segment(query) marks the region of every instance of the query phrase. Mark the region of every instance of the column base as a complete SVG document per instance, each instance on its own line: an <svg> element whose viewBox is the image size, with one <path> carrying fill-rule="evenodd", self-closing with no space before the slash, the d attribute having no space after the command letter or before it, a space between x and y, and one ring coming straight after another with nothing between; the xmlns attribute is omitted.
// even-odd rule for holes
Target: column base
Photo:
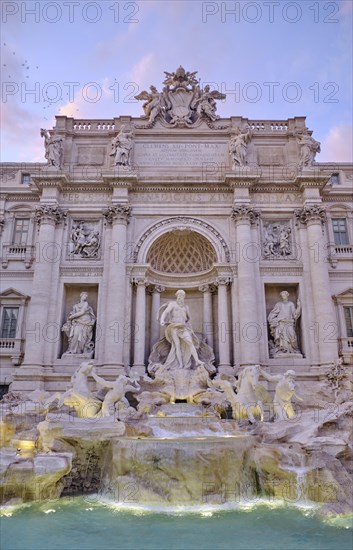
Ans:
<svg viewBox="0 0 353 550"><path fill-rule="evenodd" d="M38 375L35 371L29 372L29 368L27 373L17 373L14 375L14 379L11 384L10 391L13 392L19 392L28 393L38 389L43 391L45 388L45 380L43 375Z"/></svg>

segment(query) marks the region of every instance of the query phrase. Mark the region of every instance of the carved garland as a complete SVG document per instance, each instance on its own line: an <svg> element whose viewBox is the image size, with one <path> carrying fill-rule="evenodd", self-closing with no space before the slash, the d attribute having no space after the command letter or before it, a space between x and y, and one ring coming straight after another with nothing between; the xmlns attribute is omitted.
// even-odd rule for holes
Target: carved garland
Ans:
<svg viewBox="0 0 353 550"><path fill-rule="evenodd" d="M144 233L139 240L135 248L133 256L133 262L137 263L138 254L143 244L147 237L159 229L159 228L173 224L177 222L183 225L183 227L197 226L202 227L213 234L220 242L224 250L226 261L228 264L230 261L230 252L228 247L224 239L221 235L216 229L205 222L196 218L192 218L180 216L176 217L170 218L160 221L148 229Z"/></svg>

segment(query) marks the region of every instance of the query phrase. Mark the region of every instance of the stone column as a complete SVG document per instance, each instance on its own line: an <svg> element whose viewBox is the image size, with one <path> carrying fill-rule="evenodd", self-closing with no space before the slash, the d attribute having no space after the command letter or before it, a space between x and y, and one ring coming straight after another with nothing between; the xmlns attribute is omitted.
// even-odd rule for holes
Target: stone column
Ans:
<svg viewBox="0 0 353 550"><path fill-rule="evenodd" d="M146 290L147 280L144 278L135 278L133 281L137 288L136 299L135 322L134 341L134 359L132 371L141 375L145 375L145 351L146 309Z"/></svg>
<svg viewBox="0 0 353 550"><path fill-rule="evenodd" d="M231 327L229 323L227 290L227 286L230 281L229 277L218 277L216 283L218 287L218 330L219 352L219 372L227 372L230 368L230 354L231 332Z"/></svg>
<svg viewBox="0 0 353 550"><path fill-rule="evenodd" d="M206 341L209 346L213 349L214 345L213 328L213 323L212 300L212 295L213 287L210 285L204 285L199 287L199 289L203 294L203 332L206 337Z"/></svg>
<svg viewBox="0 0 353 550"><path fill-rule="evenodd" d="M338 357L337 328L337 323L332 300L330 286L327 257L328 252L323 231L323 226L326 220L326 211L321 205L316 204L312 205L305 205L302 209L295 212L295 215L299 223L306 225L307 229L309 260L312 291L315 314L315 332L314 336L318 340L319 348L320 364L326 364L334 362Z"/></svg>
<svg viewBox="0 0 353 550"><path fill-rule="evenodd" d="M62 211L57 205L47 205L43 204L36 209L35 218L39 228L38 238L36 244L36 259L34 270L31 298L28 314L26 328L26 344L24 362L21 368L28 368L32 370L33 374L39 374L43 371L45 347L47 342L46 335L46 328L48 321L48 313L50 304L52 300L52 291L51 287L53 266L54 262L60 262L60 254L58 255L55 236L55 226L66 217L66 212Z"/></svg>
<svg viewBox="0 0 353 550"><path fill-rule="evenodd" d="M251 224L256 223L259 217L259 212L255 211L249 204L238 204L233 207L231 216L236 225L236 235L238 274L238 286L239 292L238 296L239 318L240 329L239 333L240 337L240 362L241 366L259 363L259 344L262 328L259 322L258 308L259 304L257 303L256 290L254 283L254 271L253 264L254 252L252 248L257 243L253 243L251 235Z"/></svg>
<svg viewBox="0 0 353 550"><path fill-rule="evenodd" d="M157 317L160 306L160 295L165 289L163 286L154 285L151 290L152 294L151 321L150 319L150 350L152 350L153 345L159 340L160 336L160 325Z"/></svg>
<svg viewBox="0 0 353 550"><path fill-rule="evenodd" d="M103 212L107 222L112 226L111 239L111 244L109 254L109 262L108 266L109 272L107 285L108 297L106 308L105 356L104 366L119 372L123 372L123 366L124 329L126 318L126 303L125 299L126 277L125 252L127 229L127 224L131 215L131 207L127 204L123 203L111 206Z"/></svg>

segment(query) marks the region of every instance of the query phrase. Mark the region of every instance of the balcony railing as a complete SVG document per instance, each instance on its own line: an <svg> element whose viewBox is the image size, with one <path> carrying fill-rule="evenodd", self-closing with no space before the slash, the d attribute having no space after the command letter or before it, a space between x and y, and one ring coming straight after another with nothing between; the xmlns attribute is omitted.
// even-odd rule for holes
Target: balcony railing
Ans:
<svg viewBox="0 0 353 550"><path fill-rule="evenodd" d="M351 259L353 259L353 245L348 244L346 245L335 245L335 253L340 256L350 256Z"/></svg>
<svg viewBox="0 0 353 550"><path fill-rule="evenodd" d="M339 346L340 352L343 358L344 363L349 364L353 363L353 337L343 337L339 339Z"/></svg>
<svg viewBox="0 0 353 550"><path fill-rule="evenodd" d="M10 356L11 360L14 365L20 365L23 355L23 344L24 340L19 338L0 338L0 356Z"/></svg>
<svg viewBox="0 0 353 550"><path fill-rule="evenodd" d="M9 260L14 260L23 261L27 269L31 267L35 257L35 247L32 245L26 245L9 244L3 245L1 261L3 268L7 268Z"/></svg>

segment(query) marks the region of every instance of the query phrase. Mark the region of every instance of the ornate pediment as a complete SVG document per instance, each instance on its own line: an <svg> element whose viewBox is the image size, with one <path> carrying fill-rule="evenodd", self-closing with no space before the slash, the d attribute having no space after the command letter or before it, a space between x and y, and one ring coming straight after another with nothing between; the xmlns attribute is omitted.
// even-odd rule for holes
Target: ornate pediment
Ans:
<svg viewBox="0 0 353 550"><path fill-rule="evenodd" d="M28 301L30 297L13 288L9 288L0 293L0 302L4 305L10 305L14 304L18 305L20 304L24 304Z"/></svg>
<svg viewBox="0 0 353 550"><path fill-rule="evenodd" d="M202 89L199 82L196 77L197 71L189 72L180 66L174 73L165 72L166 77L163 83L163 88L160 93L155 86L151 85L149 91L143 91L138 95L134 97L138 100L144 100L143 108L144 112L144 117L149 121L141 128L151 128L158 119L169 127L194 127L200 124L203 120L211 127L213 127L213 123L220 118L216 113L216 99L225 99L226 95L215 90L211 91L208 84Z"/></svg>
<svg viewBox="0 0 353 550"><path fill-rule="evenodd" d="M28 299L28 296L22 293L17 290L12 288L9 288L0 293L0 298L7 298L24 299Z"/></svg>

